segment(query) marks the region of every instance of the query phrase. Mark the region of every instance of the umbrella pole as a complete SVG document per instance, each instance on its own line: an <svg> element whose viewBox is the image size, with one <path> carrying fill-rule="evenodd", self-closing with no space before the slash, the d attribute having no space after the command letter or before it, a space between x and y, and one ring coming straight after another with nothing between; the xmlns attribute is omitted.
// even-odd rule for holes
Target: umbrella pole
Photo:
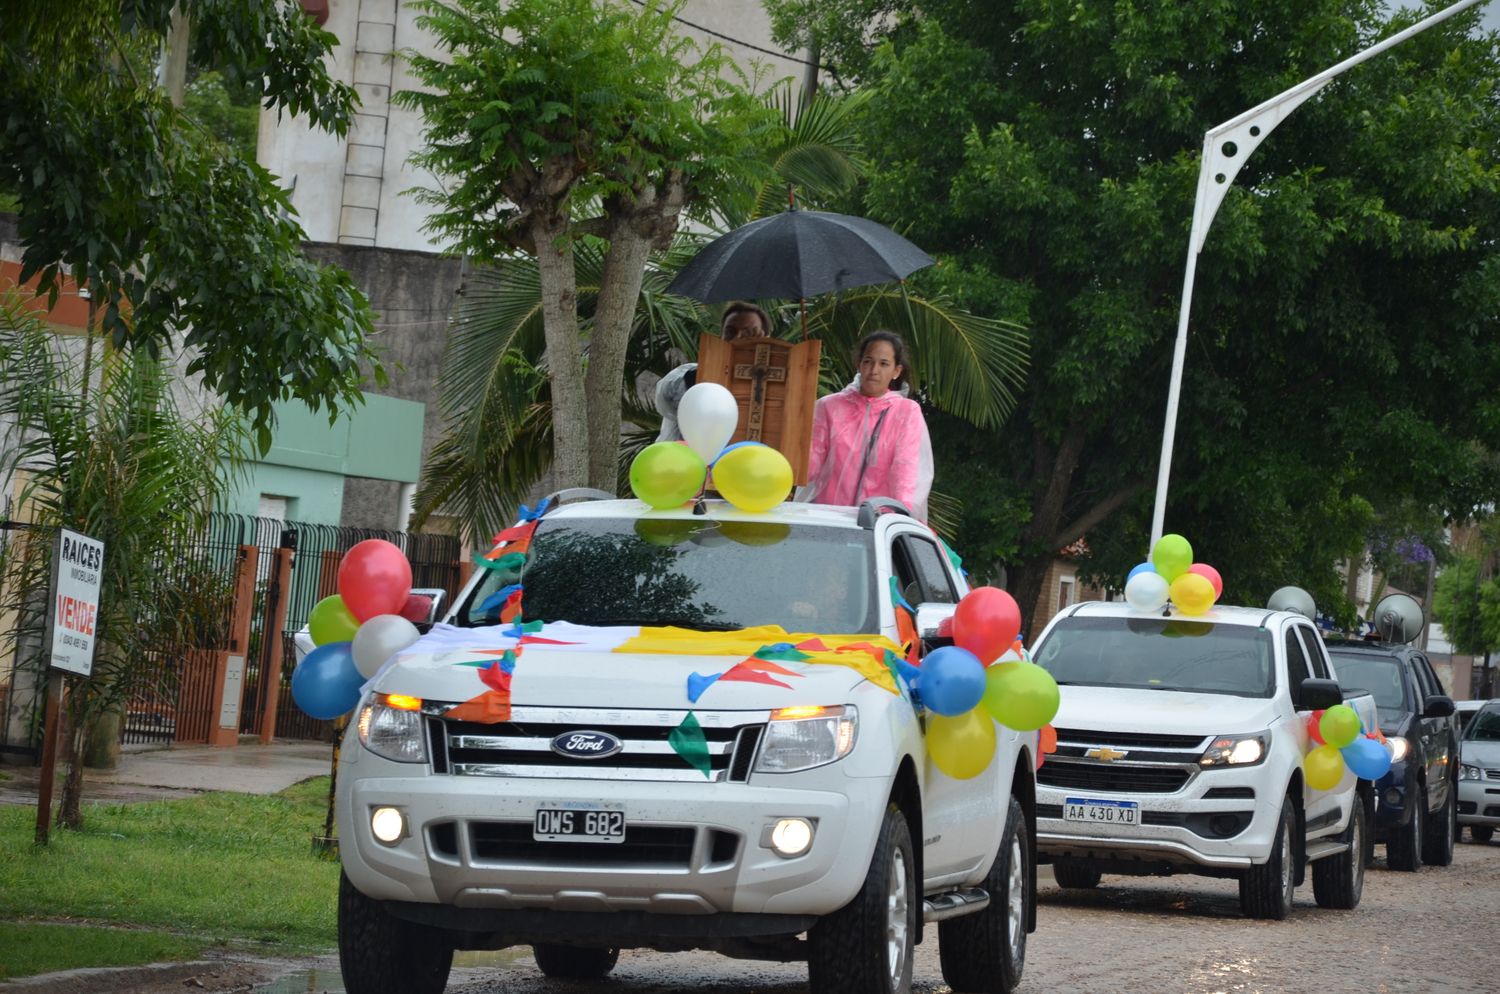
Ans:
<svg viewBox="0 0 1500 994"><path fill-rule="evenodd" d="M799 298L799 305L801 317L802 335L802 340L806 341L808 336L807 319L806 298Z"/></svg>

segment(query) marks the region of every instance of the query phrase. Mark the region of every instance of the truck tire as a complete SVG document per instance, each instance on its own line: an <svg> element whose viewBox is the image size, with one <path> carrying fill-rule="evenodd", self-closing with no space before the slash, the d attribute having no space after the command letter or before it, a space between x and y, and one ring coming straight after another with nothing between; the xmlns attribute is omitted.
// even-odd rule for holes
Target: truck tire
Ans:
<svg viewBox="0 0 1500 994"><path fill-rule="evenodd" d="M1282 920L1291 912L1296 876L1294 837L1296 819L1290 798L1286 798L1282 808L1269 859L1265 864L1253 865L1245 870L1240 879L1240 902L1243 913L1250 918Z"/></svg>
<svg viewBox="0 0 1500 994"><path fill-rule="evenodd" d="M1021 981L1026 953L1028 909L1031 899L1030 839L1023 808L1014 797L1010 798L999 854L983 885L991 896L991 903L981 912L939 922L939 951L943 979L958 994L1009 994Z"/></svg>
<svg viewBox="0 0 1500 994"><path fill-rule="evenodd" d="M541 972L549 978L585 980L598 980L609 974L618 961L618 949L582 947L554 944L533 944L533 955Z"/></svg>
<svg viewBox="0 0 1500 994"><path fill-rule="evenodd" d="M1426 818L1426 792L1420 785L1408 798L1411 809L1410 818L1406 826L1398 826L1393 830L1387 845L1387 861L1390 869L1415 873L1422 865L1422 842Z"/></svg>
<svg viewBox="0 0 1500 994"><path fill-rule="evenodd" d="M1447 798L1438 814L1428 819L1422 841L1422 859L1425 864L1440 867L1452 865L1454 855L1454 839L1457 826L1457 794L1456 785L1449 785Z"/></svg>
<svg viewBox="0 0 1500 994"><path fill-rule="evenodd" d="M911 986L915 940L920 924L918 916L922 898L916 875L916 862L908 824L901 810L893 804L886 811L865 881L853 899L841 909L820 919L808 934L810 994L907 994Z"/></svg>
<svg viewBox="0 0 1500 994"><path fill-rule="evenodd" d="M1364 876L1365 841L1368 827L1365 818L1365 805L1361 796L1356 795L1352 804L1349 823L1342 838L1350 846L1346 853L1320 859L1312 864L1313 891L1317 905L1323 908L1348 910L1357 907L1361 899Z"/></svg>
<svg viewBox="0 0 1500 994"><path fill-rule="evenodd" d="M1060 887L1074 889L1091 889L1098 886L1102 877L1102 872L1088 864L1080 861L1060 858L1053 861L1054 878Z"/></svg>
<svg viewBox="0 0 1500 994"><path fill-rule="evenodd" d="M406 921L389 914L380 903L361 894L341 871L338 907L338 951L344 988L350 994L440 994L446 986L453 956L453 946L442 931Z"/></svg>

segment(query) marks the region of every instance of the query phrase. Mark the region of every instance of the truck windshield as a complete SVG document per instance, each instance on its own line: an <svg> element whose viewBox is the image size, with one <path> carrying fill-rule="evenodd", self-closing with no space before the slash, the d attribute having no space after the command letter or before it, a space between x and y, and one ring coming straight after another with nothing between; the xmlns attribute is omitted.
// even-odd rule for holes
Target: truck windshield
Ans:
<svg viewBox="0 0 1500 994"><path fill-rule="evenodd" d="M801 526L770 522L720 521L703 518L580 518L550 521L544 518L531 543L523 575L522 614L525 619L596 625L679 626L719 631L775 623L792 632L835 634L879 632L871 532L862 529ZM478 586L461 611L460 623L470 626L494 624L500 621L494 595L515 577L493 572Z"/></svg>
<svg viewBox="0 0 1500 994"><path fill-rule="evenodd" d="M1330 652L1341 687L1348 690L1357 688L1371 693L1379 710L1398 712L1408 710L1399 660L1392 656L1367 652L1344 652L1335 650Z"/></svg>
<svg viewBox="0 0 1500 994"><path fill-rule="evenodd" d="M1500 709L1486 707L1478 712L1465 731L1464 739L1474 741L1500 741Z"/></svg>
<svg viewBox="0 0 1500 994"><path fill-rule="evenodd" d="M1153 617L1135 618L1073 618L1061 620L1037 649L1033 658L1062 685L1083 685L1270 698L1274 692L1274 648L1269 633L1259 628Z"/></svg>

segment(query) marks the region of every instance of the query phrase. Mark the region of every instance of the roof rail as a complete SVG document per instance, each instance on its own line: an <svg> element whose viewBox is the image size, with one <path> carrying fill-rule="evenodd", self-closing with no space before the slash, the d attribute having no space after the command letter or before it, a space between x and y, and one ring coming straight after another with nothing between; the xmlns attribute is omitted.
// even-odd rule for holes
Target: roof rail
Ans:
<svg viewBox="0 0 1500 994"><path fill-rule="evenodd" d="M857 523L860 528L873 529L876 520L882 512L889 511L910 517L911 513L905 504L892 498L884 497L873 497L863 502L859 507Z"/></svg>
<svg viewBox="0 0 1500 994"><path fill-rule="evenodd" d="M564 488L549 495L542 501L546 509L541 513L544 515L551 510L565 503L589 500L612 500L617 499L616 495L599 489L585 487Z"/></svg>

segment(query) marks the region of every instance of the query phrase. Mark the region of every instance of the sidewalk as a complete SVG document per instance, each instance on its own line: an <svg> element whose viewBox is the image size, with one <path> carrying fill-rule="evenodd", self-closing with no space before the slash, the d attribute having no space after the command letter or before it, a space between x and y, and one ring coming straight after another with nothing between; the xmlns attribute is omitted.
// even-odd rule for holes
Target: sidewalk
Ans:
<svg viewBox="0 0 1500 994"><path fill-rule="evenodd" d="M246 737L235 747L192 745L147 749L127 748L115 770L84 770L84 802L130 803L185 797L210 791L226 791L253 794L273 794L309 778L331 773L332 744L302 741L278 741L263 746L254 737ZM36 804L40 769L36 766L0 763L0 804Z"/></svg>

